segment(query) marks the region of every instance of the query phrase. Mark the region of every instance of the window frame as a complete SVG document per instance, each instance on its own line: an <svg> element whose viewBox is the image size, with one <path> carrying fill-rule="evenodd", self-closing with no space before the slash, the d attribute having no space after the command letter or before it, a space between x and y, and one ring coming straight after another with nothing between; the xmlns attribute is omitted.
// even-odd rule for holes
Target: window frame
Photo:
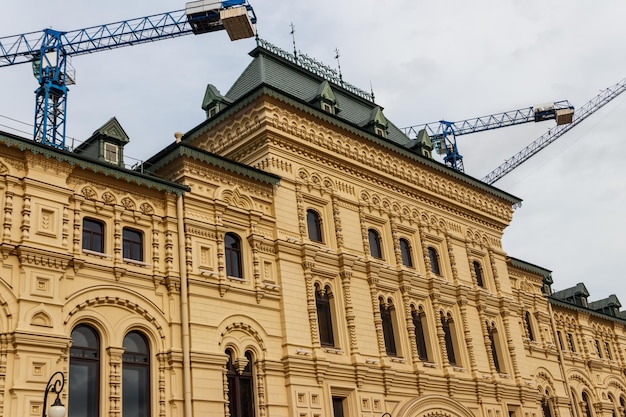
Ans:
<svg viewBox="0 0 626 417"><path fill-rule="evenodd" d="M476 260L474 260L472 264L476 281L476 285L481 288L486 288L485 283L484 269L483 268L480 262Z"/></svg>
<svg viewBox="0 0 626 417"><path fill-rule="evenodd" d="M242 240L240 236L233 232L229 232L224 235L224 240L223 244L224 250L224 259L226 276L230 278L244 279L243 266L243 259ZM232 239L234 246L227 243L228 238Z"/></svg>
<svg viewBox="0 0 626 417"><path fill-rule="evenodd" d="M82 228L82 249L84 250L101 253L105 253L105 233L106 227L105 222L91 217L83 217ZM99 230L93 230L90 228L86 228L87 224L94 226L99 226ZM96 244L97 239L93 238L99 238L100 245Z"/></svg>
<svg viewBox="0 0 626 417"><path fill-rule="evenodd" d="M309 240L315 242L320 243L324 243L324 235L322 225L322 218L321 214L317 210L309 208L306 212L307 236Z"/></svg>
<svg viewBox="0 0 626 417"><path fill-rule="evenodd" d="M81 416L85 414L95 417L100 416L101 386L101 377L102 355L101 338L99 332L93 327L87 324L81 323L74 327L71 333L72 344L70 348L69 368L70 368L68 381L69 385L68 392L68 417ZM76 340L72 338L73 333L83 330L89 331L94 338L97 346L79 346ZM72 383L72 379L76 377L77 367L81 368L90 375L86 378L89 383L85 384ZM87 410L78 410L78 402L85 402ZM87 391L87 399L83 401L84 397L83 388ZM75 400L78 395L79 401ZM71 413L73 409L76 413Z"/></svg>
<svg viewBox="0 0 626 417"><path fill-rule="evenodd" d="M316 284L315 289L316 310L318 326L318 335L321 347L336 348L336 338L334 332L334 319L332 301L332 292L329 286L322 287Z"/></svg>
<svg viewBox="0 0 626 417"><path fill-rule="evenodd" d="M396 313L395 305L391 302L385 302L383 298L379 298L379 309L381 320L381 325L385 347L385 353L391 357L400 357L396 341L396 328L394 325L394 316Z"/></svg>
<svg viewBox="0 0 626 417"><path fill-rule="evenodd" d="M231 417L240 417L247 416L254 417L256 414L255 391L254 370L254 357L251 351L246 351L244 355L248 362L240 373L235 366L237 359L233 350L229 348L225 352L228 357L226 365L226 375L228 390L228 400L227 404ZM248 400L247 404L244 400Z"/></svg>
<svg viewBox="0 0 626 417"><path fill-rule="evenodd" d="M440 259L439 251L434 246L430 245L427 248L429 262L430 264L430 272L437 276L442 276L441 264Z"/></svg>
<svg viewBox="0 0 626 417"><path fill-rule="evenodd" d="M408 239L404 238L399 238L399 246L401 255L402 265L409 268L414 268L412 249L411 245Z"/></svg>
<svg viewBox="0 0 626 417"><path fill-rule="evenodd" d="M442 311L441 316L441 322L442 328L444 332L444 337L446 352L447 359L449 364L454 367L459 367L461 366L460 362L457 358L459 352L456 352L456 342L455 344L456 336L455 331L454 320L450 314L444 314Z"/></svg>
<svg viewBox="0 0 626 417"><path fill-rule="evenodd" d="M428 346L428 339L426 335L427 323L426 318L426 314L421 307L417 309L413 308L411 312L413 327L414 325L414 333L416 341L416 347L417 351L416 353L419 359L426 362L430 362L430 354Z"/></svg>
<svg viewBox="0 0 626 417"><path fill-rule="evenodd" d="M383 252L381 236L377 230L373 228L368 228L368 240L370 256L376 259L383 260Z"/></svg>
<svg viewBox="0 0 626 417"><path fill-rule="evenodd" d="M125 334L123 342L124 351L122 355L122 415L132 415L136 417L150 417L152 408L151 377L151 369L152 357L150 345L148 338L141 331L133 330ZM133 351L127 350L127 343L131 337L137 337L142 343L143 350ZM143 408L139 412L136 410L128 410L129 398L133 397L134 401L143 403L138 405ZM131 371L135 373L139 376L140 384L129 384L128 378L132 376ZM143 388L138 391L137 386Z"/></svg>
<svg viewBox="0 0 626 417"><path fill-rule="evenodd" d="M124 260L129 260L139 262L144 262L144 257L145 245L144 232L138 229L127 227L123 227L122 232L122 255ZM134 234L139 239L131 239L132 235L128 234Z"/></svg>

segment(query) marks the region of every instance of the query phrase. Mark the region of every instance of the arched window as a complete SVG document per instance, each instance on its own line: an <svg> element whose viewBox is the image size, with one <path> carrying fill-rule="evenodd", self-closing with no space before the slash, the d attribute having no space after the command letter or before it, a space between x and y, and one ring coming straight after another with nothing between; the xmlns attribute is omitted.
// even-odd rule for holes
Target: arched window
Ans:
<svg viewBox="0 0 626 417"><path fill-rule="evenodd" d="M143 233L137 230L129 228L123 228L123 258L138 261L143 261Z"/></svg>
<svg viewBox="0 0 626 417"><path fill-rule="evenodd" d="M428 351L427 346L424 328L427 327L426 318L424 311L420 307L420 311L413 309L412 312L412 320L415 330L415 334L417 349L417 353L420 360L425 361L429 361Z"/></svg>
<svg viewBox="0 0 626 417"><path fill-rule="evenodd" d="M622 410L624 410L624 412L623 416L626 417L626 401L623 396L622 398L620 395L619 403Z"/></svg>
<svg viewBox="0 0 626 417"><path fill-rule="evenodd" d="M549 399L546 395L542 398L541 405L543 416L544 417L552 417L552 413L551 404Z"/></svg>
<svg viewBox="0 0 626 417"><path fill-rule="evenodd" d="M235 233L226 233L224 240L226 270L227 277L243 278L242 267L241 239Z"/></svg>
<svg viewBox="0 0 626 417"><path fill-rule="evenodd" d="M98 334L92 327L81 324L74 328L71 334L72 345L70 351L69 394L68 417L99 416L100 384L100 339Z"/></svg>
<svg viewBox="0 0 626 417"><path fill-rule="evenodd" d="M368 229L368 239L370 248L370 252L371 256L378 259L382 259L382 250L380 236L377 231L373 229Z"/></svg>
<svg viewBox="0 0 626 417"><path fill-rule="evenodd" d="M582 405L584 409L585 417L593 417L592 409L591 408L591 404L589 400L588 394L584 391L582 393Z"/></svg>
<svg viewBox="0 0 626 417"><path fill-rule="evenodd" d="M439 262L439 256L437 250L433 247L428 247L428 252L430 263L431 268L431 272L436 275L441 275L440 265Z"/></svg>
<svg viewBox="0 0 626 417"><path fill-rule="evenodd" d="M150 417L150 404L151 400L150 391L151 384L150 371L150 352L148 343L145 337L140 333L136 331L131 331L124 338L123 344L124 350L122 357L122 415L126 416L141 417Z"/></svg>
<svg viewBox="0 0 626 417"><path fill-rule="evenodd" d="M478 261L474 261L473 264L473 268L475 273L477 286L482 287L484 288L484 284L483 273L481 265Z"/></svg>
<svg viewBox="0 0 626 417"><path fill-rule="evenodd" d="M401 238L399 241L400 250L401 252L402 264L405 266L413 268L413 263L411 249L410 245L407 239Z"/></svg>
<svg viewBox="0 0 626 417"><path fill-rule="evenodd" d="M524 317L525 324L526 330L529 340L533 341L535 340L533 331L532 326L531 316L529 311L526 311Z"/></svg>
<svg viewBox="0 0 626 417"><path fill-rule="evenodd" d="M454 345L453 335L452 333L454 329L453 324L453 318L449 315L445 316L442 312L441 316L441 320L442 328L444 332L444 337L447 357L450 365L455 366L457 365L457 363Z"/></svg>
<svg viewBox="0 0 626 417"><path fill-rule="evenodd" d="M497 337L497 331L494 324L491 325L487 324L488 328L487 331L490 344L491 354L495 370L499 373L502 372L501 369L499 357L499 347Z"/></svg>
<svg viewBox="0 0 626 417"><path fill-rule="evenodd" d="M330 296L331 296L329 287L322 289L317 284L315 293L316 299L316 305L320 343L322 346L331 347L335 346L334 341L333 328Z"/></svg>
<svg viewBox="0 0 626 417"><path fill-rule="evenodd" d="M306 215L307 222L308 236L311 241L319 242L323 242L323 237L321 225L321 218L318 212L312 209L308 209Z"/></svg>
<svg viewBox="0 0 626 417"><path fill-rule="evenodd" d="M397 356L397 351L395 342L395 338L392 314L395 313L395 310L392 303L385 303L382 297L379 301L380 313L382 324L383 336L387 355L392 356Z"/></svg>
<svg viewBox="0 0 626 417"><path fill-rule="evenodd" d="M231 417L255 417L253 373L252 371L253 359L250 352L245 352L245 360L235 358L233 350L227 349L226 354L228 355L227 370L228 395L229 413Z"/></svg>
<svg viewBox="0 0 626 417"><path fill-rule="evenodd" d="M88 218L83 218L82 245L82 249L103 253L104 251L104 223L100 221L94 219Z"/></svg>

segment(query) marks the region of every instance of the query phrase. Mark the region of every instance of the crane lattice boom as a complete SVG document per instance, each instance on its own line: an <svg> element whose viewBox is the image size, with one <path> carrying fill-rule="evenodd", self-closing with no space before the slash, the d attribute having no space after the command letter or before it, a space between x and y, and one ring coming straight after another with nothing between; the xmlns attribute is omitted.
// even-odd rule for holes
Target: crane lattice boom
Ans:
<svg viewBox="0 0 626 417"><path fill-rule="evenodd" d="M562 125L558 125L550 129L543 135L537 139L486 176L481 180L491 185L516 168L578 124L594 113L616 97L626 90L626 79L623 80L612 86L604 90L599 94L574 112L573 118L571 124Z"/></svg>
<svg viewBox="0 0 626 417"><path fill-rule="evenodd" d="M556 119L558 125L569 123L575 108L566 100L551 103L490 115L454 122L443 120L431 123L407 127L402 130L408 137L416 137L421 130L426 130L435 148L441 153L445 153L444 162L455 170L463 171L462 157L459 153L456 142L456 136L496 129L531 122L537 122Z"/></svg>
<svg viewBox="0 0 626 417"><path fill-rule="evenodd" d="M199 0L187 3L186 9L65 32L51 29L0 38L0 67L32 62L33 72L39 83L39 88L35 91L36 97L34 139L44 144L65 149L65 135L67 86L74 83L73 71L68 62L68 57L181 36L192 33L197 34L226 29L231 40L254 36L252 24L256 22L256 17L252 8L245 0L226 0L220 1Z"/></svg>

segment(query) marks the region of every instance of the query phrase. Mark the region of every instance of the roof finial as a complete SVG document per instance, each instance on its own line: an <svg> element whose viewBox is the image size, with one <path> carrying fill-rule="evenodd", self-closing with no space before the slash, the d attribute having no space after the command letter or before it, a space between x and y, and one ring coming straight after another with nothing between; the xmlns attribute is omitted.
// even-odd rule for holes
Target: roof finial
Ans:
<svg viewBox="0 0 626 417"><path fill-rule="evenodd" d="M370 82L371 98L372 102L375 102L375 98L373 88L371 80Z"/></svg>
<svg viewBox="0 0 626 417"><path fill-rule="evenodd" d="M294 57L297 62L297 54L295 38L295 26L292 21L290 25L291 30L290 34L292 35L292 39L294 56Z"/></svg>
<svg viewBox="0 0 626 417"><path fill-rule="evenodd" d="M339 76L341 85L343 86L343 82L339 57L340 59L340 54L338 49L336 46L335 51L335 59L337 60Z"/></svg>

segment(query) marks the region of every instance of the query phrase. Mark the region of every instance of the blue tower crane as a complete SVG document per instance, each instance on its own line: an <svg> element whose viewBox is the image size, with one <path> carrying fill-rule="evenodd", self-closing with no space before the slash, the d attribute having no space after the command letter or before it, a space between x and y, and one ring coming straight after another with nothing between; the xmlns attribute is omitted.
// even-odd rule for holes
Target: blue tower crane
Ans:
<svg viewBox="0 0 626 417"><path fill-rule="evenodd" d="M426 130L436 150L441 154L445 154L444 159L445 164L455 170L463 172L463 156L459 153L456 141L457 136L521 124L531 122L539 122L547 120L556 120L557 125L561 125L571 123L574 111L574 107L566 100L553 102L523 109L515 110L454 122L443 120L435 122L403 128L404 133L410 137L416 137L421 130Z"/></svg>
<svg viewBox="0 0 626 417"><path fill-rule="evenodd" d="M0 38L0 67L32 62L33 72L40 86L35 91L36 98L34 132L34 141L65 150L68 85L74 84L74 71L68 61L68 57L186 35L226 30L231 40L235 40L254 36L253 24L257 22L254 11L246 0L228 0L222 1L200 0L187 3L186 9L65 32L51 29Z"/></svg>

